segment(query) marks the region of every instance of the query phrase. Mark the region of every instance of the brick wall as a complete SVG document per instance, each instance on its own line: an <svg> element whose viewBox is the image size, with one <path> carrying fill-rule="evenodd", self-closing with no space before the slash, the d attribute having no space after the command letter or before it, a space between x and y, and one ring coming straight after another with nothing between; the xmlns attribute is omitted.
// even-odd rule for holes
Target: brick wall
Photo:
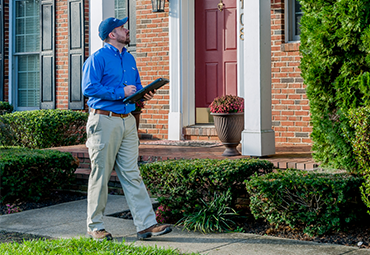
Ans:
<svg viewBox="0 0 370 255"><path fill-rule="evenodd" d="M166 0L165 8L165 12L155 13L152 12L151 0L136 0L137 38L137 63L143 86L147 85L156 78L163 77L169 79L169 8L169 4ZM141 119L139 131L139 137L149 139L157 138L158 139L167 139L168 135L169 94L169 85L166 85L160 89L152 100L148 101L141 115Z"/></svg>
<svg viewBox="0 0 370 255"><path fill-rule="evenodd" d="M59 0L55 2L55 21L56 25L55 30L56 39L55 41L56 49L55 53L56 57L56 65L55 69L56 79L56 108L63 109L68 109L68 0Z"/></svg>
<svg viewBox="0 0 370 255"><path fill-rule="evenodd" d="M271 0L272 72L272 119L276 140L276 145L311 145L312 143L309 137L311 130L309 114L309 102L305 93L305 86L301 77L299 66L300 62L299 43L285 43L284 32L284 0ZM152 13L150 0L137 0L137 62L142 81L144 86L159 77L169 78L169 31L168 24L169 5L167 1L165 12L161 13ZM56 5L56 99L57 108L68 109L68 25L67 0L57 0ZM139 134L140 138L153 139L168 139L169 84L160 89L154 99L148 102L141 115ZM8 101L9 77L8 63L9 59L9 8L9 1L4 1L4 19L5 45L4 60L5 68L4 93L5 101ZM215 139L214 131L208 130L184 129L185 139L207 139ZM89 1L85 1L85 58L89 56L89 40L88 36L89 12Z"/></svg>
<svg viewBox="0 0 370 255"><path fill-rule="evenodd" d="M277 146L304 145L311 145L312 141L309 137L312 130L310 125L309 108L309 102L306 96L305 88L299 67L301 57L299 53L299 43L285 43L284 28L284 0L271 0L271 36L272 40L271 44L272 56L272 118L273 128L275 132L275 141Z"/></svg>

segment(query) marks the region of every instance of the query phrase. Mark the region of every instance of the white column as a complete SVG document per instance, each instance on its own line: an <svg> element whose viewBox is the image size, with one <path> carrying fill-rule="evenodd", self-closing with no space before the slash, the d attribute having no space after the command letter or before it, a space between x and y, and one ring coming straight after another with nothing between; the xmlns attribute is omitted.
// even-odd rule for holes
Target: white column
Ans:
<svg viewBox="0 0 370 255"><path fill-rule="evenodd" d="M99 36L98 35L98 28L101 21L109 17L114 17L114 0L90 0L89 7L90 5L89 20L90 21L89 38L90 46L89 51L90 55L102 47L103 43Z"/></svg>
<svg viewBox="0 0 370 255"><path fill-rule="evenodd" d="M244 36L245 38L244 29L244 14L245 2L243 2L247 0L237 0L237 32L238 30L237 37L237 90L238 96L244 97L244 60L243 62L244 56Z"/></svg>
<svg viewBox="0 0 370 255"><path fill-rule="evenodd" d="M179 0L171 0L169 3L169 44L170 50L169 54L170 64L170 108L168 120L168 140L182 140L182 127L195 124L195 117L193 113L195 112L195 89L194 85L195 77L195 70L194 47L195 43L194 38L194 0L183 1Z"/></svg>
<svg viewBox="0 0 370 255"><path fill-rule="evenodd" d="M263 156L275 154L275 135L272 129L271 110L271 41L270 0L250 0L244 9L244 76L245 123L245 128L242 134L242 155L259 156Z"/></svg>

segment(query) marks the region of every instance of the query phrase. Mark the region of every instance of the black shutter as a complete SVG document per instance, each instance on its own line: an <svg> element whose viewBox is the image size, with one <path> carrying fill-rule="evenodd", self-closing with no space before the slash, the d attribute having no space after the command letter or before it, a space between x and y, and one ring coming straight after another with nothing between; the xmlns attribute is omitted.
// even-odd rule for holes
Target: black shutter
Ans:
<svg viewBox="0 0 370 255"><path fill-rule="evenodd" d="M4 22L3 15L3 0L0 0L0 101L3 101L4 99L3 90L4 92L4 59L3 54L4 56L4 30L3 26Z"/></svg>
<svg viewBox="0 0 370 255"><path fill-rule="evenodd" d="M77 110L78 109L84 109L84 97L82 91L81 85L82 75L82 68L84 60L84 0L68 0L68 33L69 37L68 44L68 50L69 68L68 72L69 96L69 101L68 108Z"/></svg>
<svg viewBox="0 0 370 255"><path fill-rule="evenodd" d="M41 0L40 10L41 30L41 36L40 41L41 45L40 62L40 79L41 83L40 108L43 109L55 109L55 43L55 5L54 0Z"/></svg>

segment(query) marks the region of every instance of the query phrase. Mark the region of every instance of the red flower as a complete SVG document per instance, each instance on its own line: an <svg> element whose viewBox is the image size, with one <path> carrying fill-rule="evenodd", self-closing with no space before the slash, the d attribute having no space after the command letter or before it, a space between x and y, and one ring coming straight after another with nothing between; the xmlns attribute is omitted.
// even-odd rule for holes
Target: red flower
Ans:
<svg viewBox="0 0 370 255"><path fill-rule="evenodd" d="M237 113L244 112L244 99L240 97L231 95L226 95L214 99L214 101L209 105L211 113Z"/></svg>

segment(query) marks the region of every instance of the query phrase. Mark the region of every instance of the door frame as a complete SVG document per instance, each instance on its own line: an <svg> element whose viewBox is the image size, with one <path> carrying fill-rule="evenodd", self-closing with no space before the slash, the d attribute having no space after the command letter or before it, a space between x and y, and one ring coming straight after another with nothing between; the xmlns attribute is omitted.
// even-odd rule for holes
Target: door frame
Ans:
<svg viewBox="0 0 370 255"><path fill-rule="evenodd" d="M183 127L195 125L195 0L189 0L185 1L177 0L171 0L169 3L169 40L170 78L170 108L168 120L168 140L181 140L184 138ZM242 69L243 65L239 65L241 50L243 46L238 39L237 50L237 71L238 75L237 86L238 96L244 95L243 80L239 75L243 73ZM240 12L241 0L235 0L237 5L237 15L239 18ZM241 24L237 20L237 31L241 29Z"/></svg>
<svg viewBox="0 0 370 255"><path fill-rule="evenodd" d="M179 0L171 0L169 3L169 45L170 51L169 55L170 63L170 108L168 120L168 140L179 140L183 139L183 127L195 124L195 28L195 23L194 0L189 0L185 1Z"/></svg>

